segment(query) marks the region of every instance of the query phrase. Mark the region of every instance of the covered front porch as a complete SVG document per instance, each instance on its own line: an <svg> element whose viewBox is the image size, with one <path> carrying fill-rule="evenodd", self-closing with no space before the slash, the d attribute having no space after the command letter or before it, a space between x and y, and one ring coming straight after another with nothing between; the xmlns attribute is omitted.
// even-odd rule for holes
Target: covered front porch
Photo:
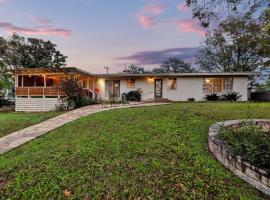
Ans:
<svg viewBox="0 0 270 200"><path fill-rule="evenodd" d="M97 76L82 70L75 68L25 68L21 69L15 70L15 91L16 111L43 111L54 110L56 106L59 102L61 98L65 97L65 92L61 88L61 81L71 78L76 78L80 82L83 89L83 96L93 99L98 98L98 90L94 87L96 87Z"/></svg>

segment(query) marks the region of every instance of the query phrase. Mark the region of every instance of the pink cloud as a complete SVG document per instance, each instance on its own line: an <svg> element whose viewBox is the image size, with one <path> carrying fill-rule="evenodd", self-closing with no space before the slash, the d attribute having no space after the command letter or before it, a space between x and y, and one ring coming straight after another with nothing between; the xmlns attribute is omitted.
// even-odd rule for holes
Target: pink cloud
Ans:
<svg viewBox="0 0 270 200"><path fill-rule="evenodd" d="M189 10L189 7L185 4L182 3L177 6L177 10L180 11L185 12Z"/></svg>
<svg viewBox="0 0 270 200"><path fill-rule="evenodd" d="M139 15L138 20L139 18L139 21L143 28L148 28L152 27L156 25L154 18L154 17L143 15Z"/></svg>
<svg viewBox="0 0 270 200"><path fill-rule="evenodd" d="M138 16L138 20L143 28L148 28L152 27L156 25L155 17L158 15L159 15L165 11L166 10L166 6L164 4L158 3L150 3L152 4L145 5L139 13Z"/></svg>
<svg viewBox="0 0 270 200"><path fill-rule="evenodd" d="M54 28L28 28L20 27L16 26L11 23L2 22L2 24L0 21L0 28L2 28L8 32L11 33L20 33L30 35L50 35L66 37L70 37L71 35L71 31L66 29Z"/></svg>
<svg viewBox="0 0 270 200"><path fill-rule="evenodd" d="M158 15L162 13L166 10L166 6L163 4L148 4L150 5L146 5L142 10L143 13Z"/></svg>
<svg viewBox="0 0 270 200"><path fill-rule="evenodd" d="M185 20L180 20L175 22L176 25L179 30L185 32L191 32L195 33L199 35L205 35L206 32L204 28L202 27L201 26L199 21L194 19L189 19Z"/></svg>

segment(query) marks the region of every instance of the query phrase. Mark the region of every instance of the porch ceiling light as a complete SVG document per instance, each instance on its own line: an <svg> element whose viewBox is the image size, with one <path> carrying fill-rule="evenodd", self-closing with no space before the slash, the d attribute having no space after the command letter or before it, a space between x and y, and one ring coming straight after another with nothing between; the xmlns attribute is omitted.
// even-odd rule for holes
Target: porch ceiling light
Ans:
<svg viewBox="0 0 270 200"><path fill-rule="evenodd" d="M205 81L207 84L211 82L211 80L209 79L205 79Z"/></svg>

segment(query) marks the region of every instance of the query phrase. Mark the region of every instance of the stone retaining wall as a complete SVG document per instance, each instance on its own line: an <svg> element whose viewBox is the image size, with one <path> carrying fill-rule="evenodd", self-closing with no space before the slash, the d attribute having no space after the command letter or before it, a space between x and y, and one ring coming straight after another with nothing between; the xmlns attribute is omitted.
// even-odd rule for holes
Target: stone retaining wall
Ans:
<svg viewBox="0 0 270 200"><path fill-rule="evenodd" d="M209 149L213 154L225 167L229 169L236 175L267 195L270 195L270 177L265 170L260 169L248 163L241 160L241 157L235 157L231 156L226 146L223 141L219 140L216 136L222 127L231 126L236 128L244 124L254 122L259 125L265 125L266 129L270 127L270 120L233 120L229 121L219 122L210 127L209 130L208 141Z"/></svg>

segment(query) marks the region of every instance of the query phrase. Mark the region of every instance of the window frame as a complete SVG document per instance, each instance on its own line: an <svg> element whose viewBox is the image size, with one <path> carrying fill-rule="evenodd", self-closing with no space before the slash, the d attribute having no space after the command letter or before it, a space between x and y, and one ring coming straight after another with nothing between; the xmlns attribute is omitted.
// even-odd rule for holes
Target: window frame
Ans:
<svg viewBox="0 0 270 200"><path fill-rule="evenodd" d="M233 77L205 77L203 81L203 93L207 94L214 93L225 93L232 92L233 90ZM221 90L219 92L219 89L215 89L220 85L221 86ZM216 84L218 83L218 79L221 79L221 84ZM211 87L211 91L209 90L205 90L208 88L206 87ZM207 79L211 81L208 83L206 83L206 81ZM210 84L210 86L207 86L207 84ZM226 86L225 88L225 84L226 82Z"/></svg>
<svg viewBox="0 0 270 200"><path fill-rule="evenodd" d="M127 88L136 88L136 79L132 78L128 79L127 80ZM131 84L130 81L133 80L134 80L134 84L133 81ZM134 85L129 85L132 84Z"/></svg>
<svg viewBox="0 0 270 200"><path fill-rule="evenodd" d="M177 89L177 77L169 77L171 78L167 78L167 90L172 91L178 90ZM174 82L175 87L173 88L172 89L173 84L170 84L171 79L172 80L175 80L175 84Z"/></svg>

